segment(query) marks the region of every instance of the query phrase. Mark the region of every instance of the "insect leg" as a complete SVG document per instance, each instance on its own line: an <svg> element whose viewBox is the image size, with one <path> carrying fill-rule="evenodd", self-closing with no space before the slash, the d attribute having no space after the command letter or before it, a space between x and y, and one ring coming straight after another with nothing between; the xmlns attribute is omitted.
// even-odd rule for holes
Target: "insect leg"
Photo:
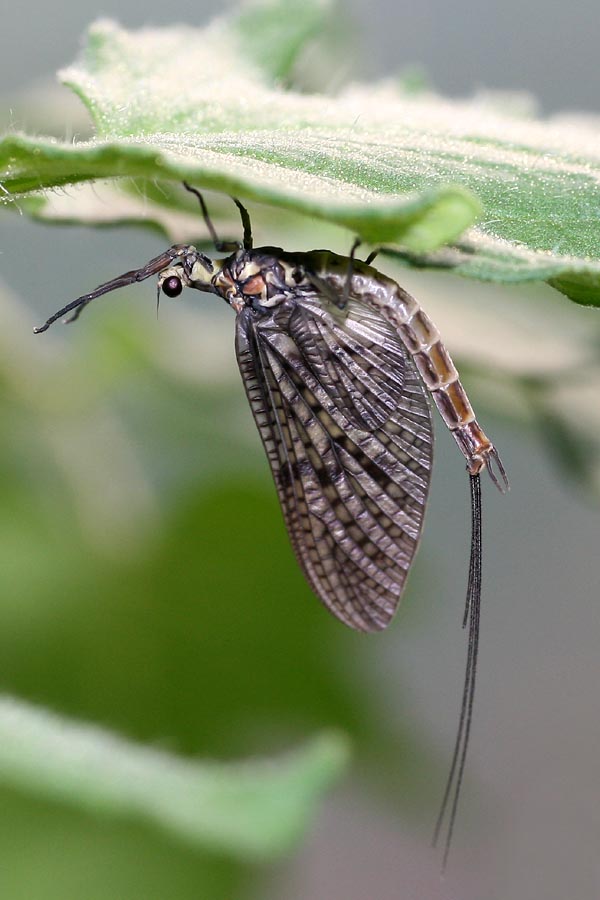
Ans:
<svg viewBox="0 0 600 900"><path fill-rule="evenodd" d="M64 324L70 324L76 321L86 307L92 300L88 300L81 303L74 311L69 317L64 320Z"/></svg>
<svg viewBox="0 0 600 900"><path fill-rule="evenodd" d="M250 251L253 247L253 242L252 231L249 213L240 201L236 197L231 198L239 210L243 227L243 248Z"/></svg>
<svg viewBox="0 0 600 900"><path fill-rule="evenodd" d="M197 189L193 187L187 182L183 180L183 185L188 191L196 196L200 204L204 220L215 248L220 252L231 252L239 248L238 242L226 242L219 239L209 215L207 207L202 194Z"/></svg>
<svg viewBox="0 0 600 900"><path fill-rule="evenodd" d="M72 313L66 322L72 322L76 320L82 311L91 301L104 294L122 287L142 281L168 267L171 262L178 256L182 249L179 245L175 245L163 253L149 261L146 265L139 269L130 271L101 285L91 292L82 296L71 302L56 312L41 326L34 328L35 334L44 332L55 322L67 314Z"/></svg>
<svg viewBox="0 0 600 900"><path fill-rule="evenodd" d="M350 290L354 268L355 253L361 242L360 238L355 238L349 254L346 279L341 300L338 304L342 310L348 305Z"/></svg>
<svg viewBox="0 0 600 900"><path fill-rule="evenodd" d="M362 242L359 238L356 238L351 248L348 260L348 264L347 275L342 297L338 304L342 310L347 304L349 299L350 289L354 268L355 252ZM367 257L365 261L365 265L370 265L379 253L379 248L371 252Z"/></svg>
<svg viewBox="0 0 600 900"><path fill-rule="evenodd" d="M330 286L327 281L315 273L307 270L305 275L310 282L321 294L325 298L333 305L341 309L343 309L345 305L343 297Z"/></svg>
<svg viewBox="0 0 600 900"><path fill-rule="evenodd" d="M187 182L183 180L183 185L187 190L195 195L199 201L206 226L217 251L222 252L232 252L241 247L240 243L233 241L223 241L219 239L211 219L210 218L206 204L200 191L193 187ZM250 219L247 209L234 197L231 198L236 205L240 213L244 232L243 245L244 249L252 249L253 243Z"/></svg>

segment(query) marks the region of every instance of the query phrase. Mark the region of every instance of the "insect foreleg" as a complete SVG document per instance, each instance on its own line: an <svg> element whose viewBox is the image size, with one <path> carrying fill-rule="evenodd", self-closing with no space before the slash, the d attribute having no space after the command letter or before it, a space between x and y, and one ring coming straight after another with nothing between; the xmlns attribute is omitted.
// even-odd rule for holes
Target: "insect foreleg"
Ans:
<svg viewBox="0 0 600 900"><path fill-rule="evenodd" d="M203 217L213 243L218 252L230 253L242 248L242 243L235 241L224 241L219 239L211 219L203 196L200 191L188 184L188 182L182 181L183 185L188 191L196 196L200 204ZM241 217L244 235L243 241L243 248L248 250L252 248L253 244L251 224L249 214L247 210L240 201L233 197L231 198L239 211Z"/></svg>

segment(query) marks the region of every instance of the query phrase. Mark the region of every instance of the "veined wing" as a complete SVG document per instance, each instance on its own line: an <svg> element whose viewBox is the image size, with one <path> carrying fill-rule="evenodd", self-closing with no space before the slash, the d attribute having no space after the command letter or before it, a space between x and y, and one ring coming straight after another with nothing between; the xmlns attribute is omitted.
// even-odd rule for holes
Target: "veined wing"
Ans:
<svg viewBox="0 0 600 900"><path fill-rule="evenodd" d="M371 631L385 629L397 607L420 536L429 485L432 454L432 426L428 399L414 364L391 325L359 302L351 300L343 315L330 311L317 295L299 295L297 299L286 301L262 315L246 308L237 317L236 352L247 395L269 459L294 551L314 592L341 621L358 630Z"/></svg>

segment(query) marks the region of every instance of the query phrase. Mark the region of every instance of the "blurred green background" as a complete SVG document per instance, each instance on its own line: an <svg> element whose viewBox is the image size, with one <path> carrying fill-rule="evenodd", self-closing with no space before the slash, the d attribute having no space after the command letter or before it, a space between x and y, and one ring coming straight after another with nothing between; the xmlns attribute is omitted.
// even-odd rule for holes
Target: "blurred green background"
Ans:
<svg viewBox="0 0 600 900"><path fill-rule="evenodd" d="M34 338L30 329L66 301L162 251L161 238L141 231L50 228L13 215L0 219L2 265L0 355L2 438L0 445L0 686L4 692L181 755L222 759L277 754L324 728L338 728L353 739L354 757L350 774L328 798L307 839L282 862L252 866L187 844L144 823L91 815L4 784L0 797L0 890L2 898L267 898L511 898L596 898L600 887L598 863L599 723L598 403L600 324L594 311L577 308L547 287L495 288L434 273L402 272L382 262L430 311L462 368L480 418L501 452L513 486L507 498L485 485L485 580L481 663L473 740L449 872L441 883L439 856L427 847L452 747L466 647L460 627L468 554L468 493L463 464L451 440L436 420L437 456L424 539L402 609L387 634L354 635L328 616L307 588L291 553L267 465L242 389L233 354L233 314L210 297L185 295L182 303L163 301L157 321L152 286L144 285L96 304L75 327ZM347 6L365 34L365 71L375 75L417 60L455 93L477 87L536 88L546 109L591 105L585 53L591 24L600 25L600 12L589 4L566 11L578 63L568 87L537 78L552 50L540 19L494 3L473 17L437 2L413 8ZM3 77L6 119L19 127L69 120L78 131L79 114L68 94L42 93L43 78L72 58L85 23L102 12L131 25L168 22L169 12L150 2L143 13L109 2L16 9L4 35ZM305 224L286 232L286 243L299 249L323 243L326 233ZM257 243L278 243L269 213L255 209ZM178 6L178 18L197 23L212 6ZM540 52L523 51L523 31L529 23ZM504 65L509 54L530 60L530 71ZM485 49L504 21L506 41L495 38L496 55ZM464 48L476 46L477 66Z"/></svg>

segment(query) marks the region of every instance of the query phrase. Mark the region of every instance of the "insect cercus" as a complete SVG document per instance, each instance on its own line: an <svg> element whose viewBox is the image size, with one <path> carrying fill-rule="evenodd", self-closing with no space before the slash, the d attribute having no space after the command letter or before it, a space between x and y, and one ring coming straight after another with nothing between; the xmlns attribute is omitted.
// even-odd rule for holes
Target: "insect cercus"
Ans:
<svg viewBox="0 0 600 900"><path fill-rule="evenodd" d="M481 589L481 472L485 469L501 492L508 488L508 480L495 447L479 425L453 363L436 328L415 299L391 279L371 266L375 253L363 263L354 257L355 244L349 258L322 249L298 254L273 247L253 248L249 214L237 199L245 236L242 244L219 241L200 192L184 183L200 202L204 219L217 251L230 254L213 260L191 245L174 245L142 267L106 282L58 311L34 332L40 333L68 312L72 322L91 301L108 292L158 274L158 291L175 298L187 287L218 295L236 311L236 354L246 393L271 466L293 550L313 591L335 616L352 628L369 632L386 628L398 606L421 534L431 474L433 437L429 393L467 462L471 492L472 540L464 624L469 624L469 643L460 717L453 757L435 833L436 839L449 812L444 861L450 846L470 731L478 648Z"/></svg>

